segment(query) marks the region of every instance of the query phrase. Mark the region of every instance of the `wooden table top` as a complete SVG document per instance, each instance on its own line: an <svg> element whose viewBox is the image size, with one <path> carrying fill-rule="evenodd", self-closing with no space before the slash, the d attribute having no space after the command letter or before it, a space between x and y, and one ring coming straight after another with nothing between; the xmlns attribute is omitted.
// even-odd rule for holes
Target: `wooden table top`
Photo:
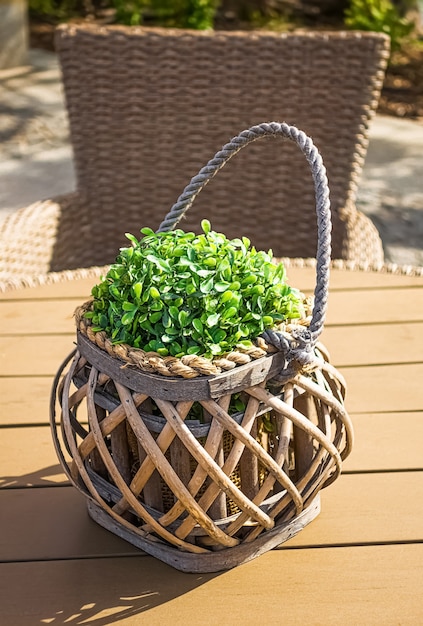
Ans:
<svg viewBox="0 0 423 626"><path fill-rule="evenodd" d="M185 574L175 570L104 530L88 517L84 498L69 484L56 458L48 424L49 398L53 375L66 355L73 349L74 331L72 316L75 307L87 299L95 278L8 292L0 295L0 594L0 624L7 626L32 626L36 624L157 625L165 623L221 626L230 623L298 624L423 625L422 579L423 575L423 277L334 270L332 274L327 322L322 339L348 384L346 405L355 426L356 442L352 455L345 462L342 477L322 492L322 513L295 538L247 564L220 574ZM314 270L290 268L289 283L309 292L314 288Z"/></svg>

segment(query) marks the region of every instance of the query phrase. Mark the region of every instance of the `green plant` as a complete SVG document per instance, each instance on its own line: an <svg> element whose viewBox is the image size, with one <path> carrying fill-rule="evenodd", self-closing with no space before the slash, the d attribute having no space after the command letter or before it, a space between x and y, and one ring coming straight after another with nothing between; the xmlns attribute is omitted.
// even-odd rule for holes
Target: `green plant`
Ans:
<svg viewBox="0 0 423 626"><path fill-rule="evenodd" d="M144 237L139 241L132 235L126 234L133 246L123 248L104 279L91 290L94 298L92 310L85 314L92 322L94 332L104 330L114 343L124 343L166 356L170 355L179 357L189 353L210 357L221 355L239 346L251 346L251 340L259 336L266 328L272 327L285 320L304 316L302 304L304 296L287 285L284 266L272 264L271 252L256 251L247 238L229 240L222 234L212 231L208 220L202 220L203 233L199 235L179 230L158 234L147 228L142 230Z"/></svg>
<svg viewBox="0 0 423 626"><path fill-rule="evenodd" d="M144 10L146 4L145 0L111 0L111 4L115 11L115 16L114 21L119 24L132 26L139 25L142 21L143 10Z"/></svg>
<svg viewBox="0 0 423 626"><path fill-rule="evenodd" d="M128 25L136 25L147 22L155 25L170 26L180 28L202 29L213 28L215 15L220 0L29 0L29 7L32 15L47 17L53 21L62 20L67 20L73 17L101 16L105 10L112 10L113 14L112 21L116 23Z"/></svg>
<svg viewBox="0 0 423 626"><path fill-rule="evenodd" d="M392 50L398 50L401 46L402 40L412 32L415 26L413 22L402 16L396 6L389 0L351 0L349 8L345 12L345 24L352 29L387 33L391 39L391 46Z"/></svg>
<svg viewBox="0 0 423 626"><path fill-rule="evenodd" d="M204 29L213 28L215 14L218 2L215 0L147 0L147 2L151 17L157 22L165 26L172 26L181 28Z"/></svg>
<svg viewBox="0 0 423 626"><path fill-rule="evenodd" d="M79 0L29 0L29 9L31 14L39 16L47 17L53 21L57 21L69 19L74 16L81 14L85 15L86 12L83 1Z"/></svg>

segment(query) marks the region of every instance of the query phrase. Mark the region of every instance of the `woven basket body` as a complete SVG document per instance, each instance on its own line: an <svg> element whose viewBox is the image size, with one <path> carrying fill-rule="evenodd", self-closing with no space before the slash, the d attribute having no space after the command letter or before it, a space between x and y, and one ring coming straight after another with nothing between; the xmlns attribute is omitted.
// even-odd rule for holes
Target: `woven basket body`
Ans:
<svg viewBox="0 0 423 626"><path fill-rule="evenodd" d="M52 429L58 455L71 481L87 496L90 515L106 528L182 571L201 572L224 570L251 559L292 537L319 513L319 491L339 475L343 459L351 452L352 428L344 406L345 384L339 373L329 364L325 349L318 342L325 314L330 254L330 217L327 182L320 156L307 135L288 125L274 123L255 126L232 140L193 178L159 228L164 231L174 227L209 180L244 146L266 135L281 136L296 142L308 160L314 179L318 220L317 280L312 318L307 326L296 325L286 333L266 331L262 338L271 348L267 355L210 376L194 370L191 378L164 376L126 359L124 347L116 354L112 342L98 343L83 324L78 327L77 350L58 371L52 397ZM56 428L56 409L61 405L61 434Z"/></svg>
<svg viewBox="0 0 423 626"><path fill-rule="evenodd" d="M195 572L217 571L238 565L291 538L319 513L319 490L334 480L341 469L341 458L348 454L351 438L349 422L343 406L343 381L332 368L297 377L272 393L266 386L266 381L280 366L280 355L269 356L216 377L202 377L192 380L164 380L161 376L125 369L80 335L77 352L58 393L62 411L63 436L73 460L69 467L71 479L88 498L90 514L101 524L140 548L181 570ZM203 407L204 423L189 418L194 405ZM241 413L233 408L233 398L242 399L246 409ZM87 411L89 428L85 423Z"/></svg>

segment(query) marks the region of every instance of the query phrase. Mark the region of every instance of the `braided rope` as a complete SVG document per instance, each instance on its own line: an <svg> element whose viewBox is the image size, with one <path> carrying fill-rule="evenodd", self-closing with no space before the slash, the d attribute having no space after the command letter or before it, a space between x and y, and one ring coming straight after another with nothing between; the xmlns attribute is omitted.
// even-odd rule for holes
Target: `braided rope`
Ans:
<svg viewBox="0 0 423 626"><path fill-rule="evenodd" d="M211 359L195 355L186 355L179 358L170 356L163 357L155 352L147 352L139 348L135 348L127 344L113 344L104 331L93 332L91 320L85 317L85 313L91 309L93 301L89 301L76 308L75 312L76 328L93 343L110 355L123 361L127 364L148 373L156 373L166 376L178 376L189 379L204 375L214 375L233 369L238 365L243 365L277 351L273 345L267 343L263 337L258 337L254 345L248 348L240 348L224 355ZM292 338L298 328L306 327L310 320L306 318L284 326L284 336L288 340ZM286 367L283 371L284 375L283 380L294 377L298 372L298 368L290 368Z"/></svg>
<svg viewBox="0 0 423 626"><path fill-rule="evenodd" d="M267 331L262 335L266 342L271 344L284 353L286 358L286 374L288 374L289 366L294 360L298 365L294 368L312 365L315 359L314 347L323 328L327 305L331 244L331 220L328 181L321 156L311 139L303 132L285 123L270 122L260 124L242 132L223 147L192 179L160 225L158 232L165 232L173 229L193 203L198 194L227 162L245 146L263 137L270 136L281 136L296 142L308 161L314 182L316 201L317 227L318 241L316 259L316 281L314 305L310 326L306 329L299 326L289 338L277 331Z"/></svg>

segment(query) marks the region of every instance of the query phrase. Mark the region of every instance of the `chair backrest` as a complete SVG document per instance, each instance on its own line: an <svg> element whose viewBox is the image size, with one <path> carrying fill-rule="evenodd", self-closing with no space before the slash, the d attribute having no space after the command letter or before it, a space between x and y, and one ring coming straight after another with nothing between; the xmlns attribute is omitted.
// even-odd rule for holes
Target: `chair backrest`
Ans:
<svg viewBox="0 0 423 626"><path fill-rule="evenodd" d="M82 216L74 216L76 229L80 220L81 237L75 229L75 245L90 246L90 264L110 263L123 243L125 231L137 234L144 225L155 229L193 176L229 139L245 128L264 121L286 121L309 134L323 156L329 177L334 226L334 258L341 258L345 212L354 210L354 194L368 144L367 129L379 96L388 54L388 40L384 35L349 32L286 34L255 32L201 32L130 27L61 26L55 39L62 67L78 186L84 209ZM214 229L224 232L230 237L247 235L259 249L273 249L276 256L315 256L316 228L313 185L307 163L295 144L269 139L250 146L234 158L198 198L180 227L198 231L201 218L209 218Z"/></svg>

